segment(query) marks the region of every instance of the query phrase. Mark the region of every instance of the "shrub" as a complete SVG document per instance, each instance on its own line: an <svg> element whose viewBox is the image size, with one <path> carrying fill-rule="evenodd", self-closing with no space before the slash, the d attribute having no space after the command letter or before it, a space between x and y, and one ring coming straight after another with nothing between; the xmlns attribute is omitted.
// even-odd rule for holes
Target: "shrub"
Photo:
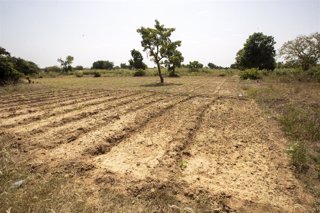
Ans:
<svg viewBox="0 0 320 213"><path fill-rule="evenodd" d="M136 70L133 75L134 77L145 76L146 74L146 72L144 70L140 69L138 70Z"/></svg>
<svg viewBox="0 0 320 213"><path fill-rule="evenodd" d="M95 71L93 75L95 77L101 77L101 73L96 71Z"/></svg>
<svg viewBox="0 0 320 213"><path fill-rule="evenodd" d="M240 78L244 80L249 79L254 79L252 80L261 79L261 75L259 73L257 69L251 68L253 69L248 69L244 71L240 72Z"/></svg>
<svg viewBox="0 0 320 213"><path fill-rule="evenodd" d="M7 58L5 57L1 57L0 60L0 84L10 83L14 83L18 82L19 78L23 75L17 71L14 67L13 63Z"/></svg>
<svg viewBox="0 0 320 213"><path fill-rule="evenodd" d="M297 143L292 144L288 149L288 153L289 153L292 159L292 162L298 172L306 173L308 169L307 162L307 155L305 146L301 143L295 142Z"/></svg>
<svg viewBox="0 0 320 213"><path fill-rule="evenodd" d="M83 77L83 75L84 75L82 71L76 71L75 74L76 77Z"/></svg>
<svg viewBox="0 0 320 213"><path fill-rule="evenodd" d="M167 76L172 77L180 77L179 74L178 74L174 72L169 72L169 75Z"/></svg>

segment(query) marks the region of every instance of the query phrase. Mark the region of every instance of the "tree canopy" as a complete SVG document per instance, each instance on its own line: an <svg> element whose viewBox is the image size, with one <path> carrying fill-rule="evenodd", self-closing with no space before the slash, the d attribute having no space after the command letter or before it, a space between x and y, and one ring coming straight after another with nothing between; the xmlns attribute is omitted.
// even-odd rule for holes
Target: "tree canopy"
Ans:
<svg viewBox="0 0 320 213"><path fill-rule="evenodd" d="M174 33L175 29L176 28L165 28L163 24L162 26L159 21L155 19L155 24L154 28L148 28L142 27L136 30L141 35L142 39L141 44L144 49L148 54L151 58L152 61L157 65L158 73L160 80L161 83L165 83L161 72L161 64L163 59L168 59L168 55L170 47L177 47L181 45L181 41L177 41L173 42L170 38L173 31ZM171 49L170 52L172 51Z"/></svg>
<svg viewBox="0 0 320 213"><path fill-rule="evenodd" d="M95 61L92 66L92 69L105 69L109 70L113 69L114 65L114 63L109 61L97 60L99 61Z"/></svg>
<svg viewBox="0 0 320 213"><path fill-rule="evenodd" d="M281 57L283 57L286 62L286 63L293 64L297 64L301 66L304 70L308 70L310 66L316 65L319 62L320 58L320 34L318 33L314 33L308 36L302 35L304 36L299 36L295 39L290 41L288 41L281 46L279 53Z"/></svg>
<svg viewBox="0 0 320 213"><path fill-rule="evenodd" d="M132 51L131 49L131 53L132 59L129 60L129 64L130 68L137 69L143 69L143 70L147 68L147 66L143 61L143 57L141 53L137 50L133 49Z"/></svg>
<svg viewBox="0 0 320 213"><path fill-rule="evenodd" d="M195 61L190 61L188 65L186 66L190 69L188 70L195 72L193 71L197 71L202 68L203 68L203 64L199 63L201 62Z"/></svg>
<svg viewBox="0 0 320 213"><path fill-rule="evenodd" d="M65 60L64 60L60 58L57 59L57 60L60 64L62 68L63 71L65 72L72 71L72 66L71 64L73 63L74 57L73 57L69 55L70 56L67 56Z"/></svg>
<svg viewBox="0 0 320 213"><path fill-rule="evenodd" d="M10 53L5 49L1 47L0 48L0 84L3 84L8 82L12 82L14 83L18 81L21 76L26 75L30 75L38 73L40 70L38 66L34 63L30 61L27 61L21 58L12 57Z"/></svg>
<svg viewBox="0 0 320 213"><path fill-rule="evenodd" d="M244 69L245 68L253 68L273 70L276 65L275 60L275 56L276 52L274 48L275 42L273 37L265 35L259 32L260 33L254 33L250 35L243 47L243 48L238 51L236 58L237 67Z"/></svg>

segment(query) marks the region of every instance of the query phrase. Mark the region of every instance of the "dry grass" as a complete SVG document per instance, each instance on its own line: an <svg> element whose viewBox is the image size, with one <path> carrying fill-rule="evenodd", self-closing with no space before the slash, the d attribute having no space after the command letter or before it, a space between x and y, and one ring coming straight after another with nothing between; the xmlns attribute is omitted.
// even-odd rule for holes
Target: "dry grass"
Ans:
<svg viewBox="0 0 320 213"><path fill-rule="evenodd" d="M260 85L252 82L243 82L242 88L247 91L247 94L252 97L271 115L278 121L289 140L288 151L292 158L292 162L296 169L297 175L318 198L317 209L320 210L320 101L320 84L314 83L293 82L291 83L279 83L268 79Z"/></svg>

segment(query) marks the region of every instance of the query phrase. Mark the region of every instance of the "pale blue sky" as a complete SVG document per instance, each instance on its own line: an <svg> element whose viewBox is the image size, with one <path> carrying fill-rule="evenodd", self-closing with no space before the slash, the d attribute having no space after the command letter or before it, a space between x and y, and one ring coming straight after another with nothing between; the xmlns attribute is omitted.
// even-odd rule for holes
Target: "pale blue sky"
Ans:
<svg viewBox="0 0 320 213"><path fill-rule="evenodd" d="M141 39L136 29L142 26L149 27L154 26L154 20L157 19L166 26L176 28L172 38L182 40L182 45L180 49L187 63L191 60L198 60L206 65L209 61L222 66L228 66L233 63L236 54L250 34L258 32L274 36L277 43L275 49L279 49L284 42L302 34L308 34L320 31L320 0L257 0L253 1L231 0L224 1L194 0L148 0L80 1L26 0L22 1L8 0L0 0L0 45L8 50L12 55L33 61L41 67L57 65L57 58L71 55L75 57L74 64L90 67L95 60L111 60L117 65L130 59L130 49L142 50L140 43ZM145 63L154 66L144 52Z"/></svg>

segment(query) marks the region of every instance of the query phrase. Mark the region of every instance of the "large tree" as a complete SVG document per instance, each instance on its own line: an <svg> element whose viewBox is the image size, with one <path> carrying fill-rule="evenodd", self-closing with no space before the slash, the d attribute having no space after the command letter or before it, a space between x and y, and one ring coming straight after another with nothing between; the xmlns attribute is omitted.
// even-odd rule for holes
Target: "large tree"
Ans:
<svg viewBox="0 0 320 213"><path fill-rule="evenodd" d="M141 44L144 49L152 59L157 66L158 72L158 74L160 78L160 82L163 83L164 81L161 71L161 66L162 60L167 58L168 60L168 47L173 43L170 38L171 34L175 31L175 28L165 28L164 25L161 25L158 20L155 20L155 24L154 28L148 28L142 27L136 30L141 35L142 39ZM181 43L180 41L176 41L176 43Z"/></svg>
<svg viewBox="0 0 320 213"><path fill-rule="evenodd" d="M320 58L320 34L318 33L314 33L308 36L299 36L295 39L287 42L282 45L279 52L280 56L282 56L287 63L292 64L296 64L301 65L304 70L308 70L310 66L316 65L319 62Z"/></svg>
<svg viewBox="0 0 320 213"><path fill-rule="evenodd" d="M67 56L65 60L64 60L60 58L57 59L57 60L60 64L62 68L63 71L66 72L67 72L72 70L72 66L71 64L73 63L74 57L73 57L69 55L70 56Z"/></svg>
<svg viewBox="0 0 320 213"><path fill-rule="evenodd" d="M128 63L129 61L130 68L137 69L141 69L145 70L147 67L147 66L143 61L143 57L141 53L137 50L133 49L132 51L131 49L131 53L132 59L129 60Z"/></svg>
<svg viewBox="0 0 320 213"><path fill-rule="evenodd" d="M274 48L275 42L273 37L271 36L264 35L263 33L252 33L254 34L250 35L243 47L243 48L238 51L236 58L236 62L238 67L241 68L253 68L273 70L274 69L276 64L275 61L275 56L276 52Z"/></svg>

